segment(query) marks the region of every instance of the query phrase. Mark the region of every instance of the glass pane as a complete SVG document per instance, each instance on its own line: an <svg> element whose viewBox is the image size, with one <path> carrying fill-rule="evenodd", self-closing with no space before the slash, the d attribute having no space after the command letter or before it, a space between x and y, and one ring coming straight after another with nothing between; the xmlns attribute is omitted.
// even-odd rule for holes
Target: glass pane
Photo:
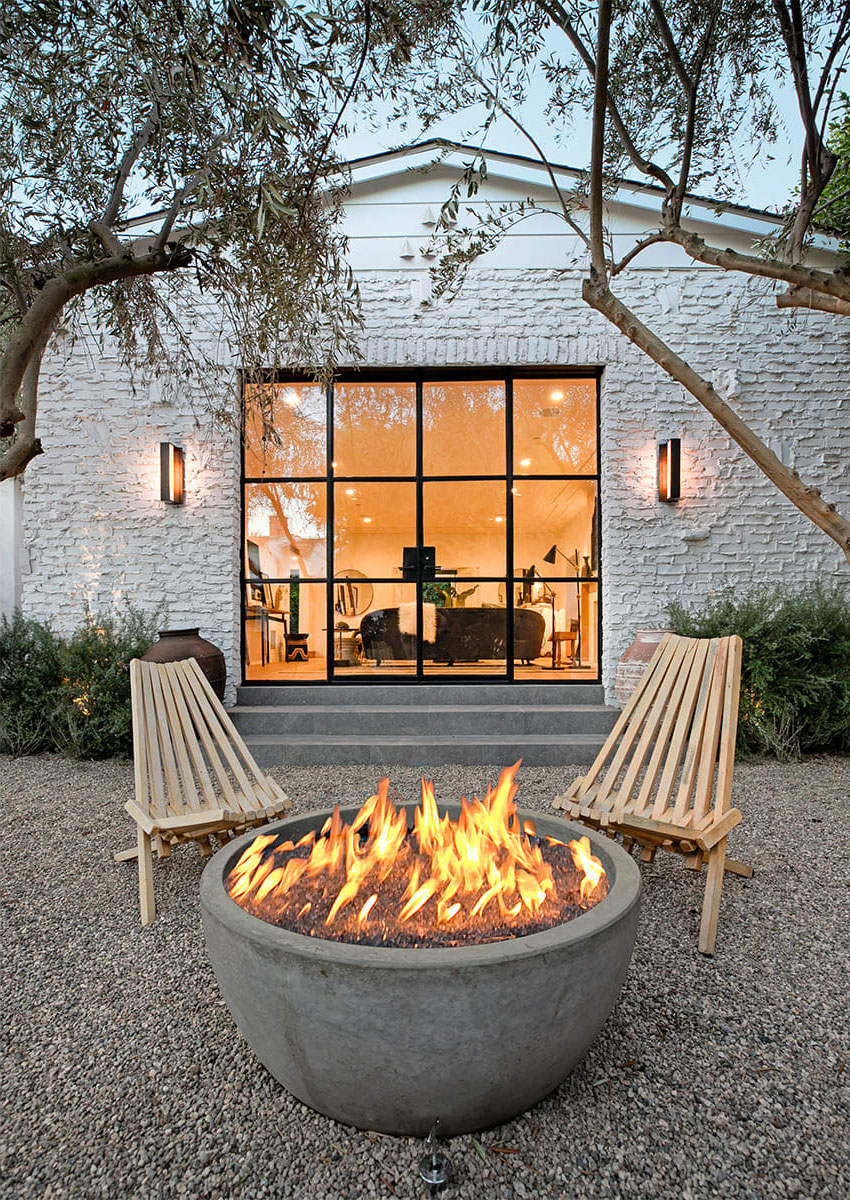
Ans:
<svg viewBox="0 0 850 1200"><path fill-rule="evenodd" d="M504 605L506 586L504 582L491 581L478 583L473 579L438 577L434 582L423 584L423 669L425 674L505 674L507 667L507 613Z"/></svg>
<svg viewBox="0 0 850 1200"><path fill-rule="evenodd" d="M514 487L514 565L516 574L520 575L534 568L537 575L557 577L595 574L597 569L596 508L596 482L577 480L540 480L518 479Z"/></svg>
<svg viewBox="0 0 850 1200"><path fill-rule="evenodd" d="M408 675L416 671L416 620L415 585L408 583L372 583L360 580L356 607L363 610L354 615L341 616L336 612L334 639L335 675L342 677L358 675L391 674ZM348 585L334 585L337 602L339 587ZM356 724L357 716L354 710L351 718Z"/></svg>
<svg viewBox="0 0 850 1200"><path fill-rule="evenodd" d="M514 459L514 475L529 474L595 474L597 467L596 379L547 379L515 379L513 387Z"/></svg>
<svg viewBox="0 0 850 1200"><path fill-rule="evenodd" d="M598 673L598 585L591 581L556 582L520 580L515 585L515 678L529 678L537 674L542 678L545 672L568 674L576 678L596 678Z"/></svg>
<svg viewBox="0 0 850 1200"><path fill-rule="evenodd" d="M326 429L327 403L325 390L318 385L303 383L250 384L245 390L246 417L245 424L245 473L247 477L291 476L295 477L320 476L326 474Z"/></svg>
<svg viewBox="0 0 850 1200"><path fill-rule="evenodd" d="M338 383L334 390L334 470L337 475L348 476L414 475L416 468L416 393L414 383Z"/></svg>
<svg viewBox="0 0 850 1200"><path fill-rule="evenodd" d="M414 483L381 482L351 484L335 484L334 541L334 569L339 575L354 570L366 577L400 577L405 547L414 547L416 540L416 489Z"/></svg>
<svg viewBox="0 0 850 1200"><path fill-rule="evenodd" d="M326 484L247 484L245 490L246 532L246 575L252 578L288 578L293 571L305 578L322 578L326 573L326 535L327 529Z"/></svg>
<svg viewBox="0 0 850 1200"><path fill-rule="evenodd" d="M464 381L455 382L425 383L423 387L423 470L425 475L497 475L505 472L505 384L501 381Z"/></svg>
<svg viewBox="0 0 850 1200"><path fill-rule="evenodd" d="M250 680L288 681L294 679L323 679L327 678L326 639L326 584L306 583L294 576L290 583L278 584L247 583L246 590L245 644L246 648L246 678Z"/></svg>
<svg viewBox="0 0 850 1200"><path fill-rule="evenodd" d="M499 576L505 574L506 552L506 485L501 481L426 482L423 486L423 511L424 545L435 547L435 560L437 568L462 576Z"/></svg>

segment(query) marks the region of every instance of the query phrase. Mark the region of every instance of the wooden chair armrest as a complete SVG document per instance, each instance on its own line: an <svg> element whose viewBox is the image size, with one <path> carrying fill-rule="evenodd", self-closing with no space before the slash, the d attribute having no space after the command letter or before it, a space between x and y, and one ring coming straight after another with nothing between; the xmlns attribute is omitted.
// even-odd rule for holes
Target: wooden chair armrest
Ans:
<svg viewBox="0 0 850 1200"><path fill-rule="evenodd" d="M685 841L693 843L703 850L708 851L730 832L742 819L741 810L731 809L706 830L698 830L691 827L649 818L639 817L626 812L615 814L603 814L600 822L602 826L623 831L631 829L638 833L643 832L649 833L676 841Z"/></svg>
<svg viewBox="0 0 850 1200"><path fill-rule="evenodd" d="M189 832L219 825L235 824L245 819L247 814L241 814L224 808L203 810L199 812L188 812L179 815L160 817L153 817L142 809L133 799L124 804L125 809L150 837L159 832Z"/></svg>

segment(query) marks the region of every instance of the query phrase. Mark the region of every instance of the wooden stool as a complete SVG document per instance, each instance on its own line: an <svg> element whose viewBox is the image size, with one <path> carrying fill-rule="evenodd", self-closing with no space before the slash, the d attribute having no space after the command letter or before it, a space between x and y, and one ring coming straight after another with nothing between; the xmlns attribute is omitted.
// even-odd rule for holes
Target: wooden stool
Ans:
<svg viewBox="0 0 850 1200"><path fill-rule="evenodd" d="M563 665L563 657L564 645L568 646L568 656L572 665L578 665L576 661L576 644L579 633L575 630L567 631L556 631L552 634L555 645L555 662L557 667Z"/></svg>

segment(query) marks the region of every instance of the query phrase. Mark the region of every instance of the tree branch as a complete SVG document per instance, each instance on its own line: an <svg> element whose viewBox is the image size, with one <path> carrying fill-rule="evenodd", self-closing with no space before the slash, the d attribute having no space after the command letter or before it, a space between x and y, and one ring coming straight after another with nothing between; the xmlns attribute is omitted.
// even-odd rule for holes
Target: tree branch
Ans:
<svg viewBox="0 0 850 1200"><path fill-rule="evenodd" d="M154 95L150 112L144 124L138 131L125 152L119 165L118 174L100 223L107 228L112 228L120 211L124 190L131 171L159 124L160 119L159 106L160 95L158 89Z"/></svg>
<svg viewBox="0 0 850 1200"><path fill-rule="evenodd" d="M491 98L495 107L506 116L517 129L532 145L545 168L560 205L565 222L575 234L579 237L586 247L590 248L590 241L587 235L574 220L555 176L554 171L540 145L525 127L502 102L496 93L476 71L469 62L464 62L472 77L487 93Z"/></svg>
<svg viewBox="0 0 850 1200"><path fill-rule="evenodd" d="M695 397L759 468L792 503L839 545L850 564L850 522L836 512L835 506L824 501L818 489L804 484L798 474L781 461L719 395L711 384L696 372L613 295L606 283L597 279L584 279L582 291L584 300L608 319L635 345L657 363L662 369Z"/></svg>
<svg viewBox="0 0 850 1200"><path fill-rule="evenodd" d="M608 91L608 63L611 17L611 0L599 0L592 128L590 183L591 274L598 281L607 283L607 265L604 240L603 205L603 186L605 127Z"/></svg>
<svg viewBox="0 0 850 1200"><path fill-rule="evenodd" d="M809 289L844 300L850 300L850 277L840 272L831 273L790 263L743 254L730 249L719 250L709 246L699 235L685 230L681 226L675 225L664 231L668 240L682 246L691 258L706 264L761 277L779 280L790 285Z"/></svg>
<svg viewBox="0 0 850 1200"><path fill-rule="evenodd" d="M45 350L58 322L54 319L44 330L38 341L24 375L21 391L21 406L23 418L17 426L13 442L0 457L0 482L23 473L29 462L44 451L40 441L35 435L40 368Z"/></svg>
<svg viewBox="0 0 850 1200"><path fill-rule="evenodd" d="M47 281L10 337L0 362L0 436L9 436L25 415L17 406L18 395L28 368L45 333L58 318L69 300L95 287L120 280L166 272L188 266L192 259L192 251L181 245L171 252L155 251L135 257L124 255L77 266Z"/></svg>
<svg viewBox="0 0 850 1200"><path fill-rule="evenodd" d="M670 195L675 188L672 179L665 170L642 155L631 137L614 99L606 88L608 112L614 129L627 156L638 171L657 180ZM557 0L535 0L538 8L546 15L562 30L577 52L591 78L595 81L596 69L595 61L563 8Z"/></svg>
<svg viewBox="0 0 850 1200"><path fill-rule="evenodd" d="M667 235L661 232L655 232L639 241L620 261L612 265L610 271L611 276L614 277L623 271L631 262L635 258L647 248L652 245L669 241Z"/></svg>
<svg viewBox="0 0 850 1200"><path fill-rule="evenodd" d="M850 301L828 296L815 292L811 288L793 287L787 292L778 294L776 298L777 307L782 308L800 307L843 316L850 316Z"/></svg>

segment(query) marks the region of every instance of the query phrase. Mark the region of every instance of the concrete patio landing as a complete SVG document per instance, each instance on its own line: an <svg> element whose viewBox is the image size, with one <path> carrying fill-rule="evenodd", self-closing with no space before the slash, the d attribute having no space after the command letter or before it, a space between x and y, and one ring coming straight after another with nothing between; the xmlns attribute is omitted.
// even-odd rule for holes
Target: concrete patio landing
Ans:
<svg viewBox="0 0 850 1200"><path fill-rule="evenodd" d="M293 1099L261 1068L236 1032L213 979L202 938L198 894L203 861L188 847L155 866L158 919L145 930L138 923L135 865L112 863L111 852L130 843L134 831L121 806L133 791L129 762L75 764L55 757L0 761L3 825L2 896L6 915L0 1001L7 1049L0 1081L0 1195L14 1200L203 1197L212 1200L354 1200L422 1197L414 1172L423 1143L362 1133L320 1117ZM703 882L668 857L641 869L645 891L636 952L619 1003L585 1061L553 1095L508 1125L448 1144L456 1175L445 1200L564 1200L618 1197L837 1200L850 1194L846 1140L850 1117L850 1051L847 1040L847 963L850 956L850 874L846 855L850 759L825 758L792 765L745 763L736 768L734 796L746 819L730 838L730 854L755 865L753 880L726 879L715 959L700 958L695 947ZM380 767L321 766L274 770L301 812L334 800L361 801L378 782ZM518 801L540 810L579 772L577 767L521 769ZM482 789L499 768L443 766L433 771L440 798ZM417 771L394 766L390 779L406 799L416 793ZM535 1020L535 997L526 994L515 1001Z"/></svg>

